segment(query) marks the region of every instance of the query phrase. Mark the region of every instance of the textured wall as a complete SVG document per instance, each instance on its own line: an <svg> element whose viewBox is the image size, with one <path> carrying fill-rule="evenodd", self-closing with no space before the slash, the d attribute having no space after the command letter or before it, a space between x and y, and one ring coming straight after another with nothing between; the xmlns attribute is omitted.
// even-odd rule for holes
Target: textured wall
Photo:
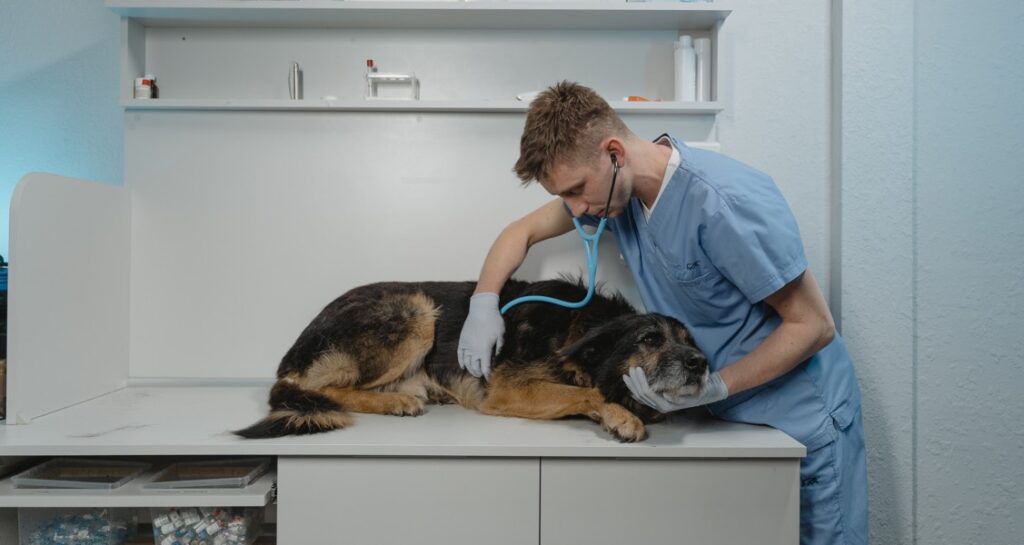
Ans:
<svg viewBox="0 0 1024 545"><path fill-rule="evenodd" d="M913 0L873 0L862 2L845 2L836 7L842 26L841 84L841 247L837 249L842 273L842 332L852 353L862 388L870 494L870 526L873 544L910 543L912 536L913 502L913 343L913 232L912 228L913 180Z"/></svg>
<svg viewBox="0 0 1024 545"><path fill-rule="evenodd" d="M1017 0L991 0L980 4L937 0L916 3L916 82L915 105L917 363L917 537L920 544L1019 544L1024 542L1024 433L1021 426L1024 410L1022 362L1024 358L1024 183L1024 108L1020 94L1024 91L1024 44L1019 33L1024 21L1024 4Z"/></svg>
<svg viewBox="0 0 1024 545"><path fill-rule="evenodd" d="M122 111L118 103L119 18L104 7L102 0L3 0L0 6L0 160L0 255L8 256L8 212L11 195L18 180L29 171L43 171L111 183L120 183L122 178Z"/></svg>
<svg viewBox="0 0 1024 545"><path fill-rule="evenodd" d="M840 254L843 330L856 360L863 389L871 494L872 543L985 544L1021 544L1024 485L1024 470L1019 462L1024 446L1020 425L1024 412L1020 363L1024 357L1021 338L1024 258L1024 193L1021 183L1024 112L1019 97L1024 86L1023 45L1015 33L1024 20L1024 4L1011 1L986 2L983 6L952 1L836 2L841 21L841 196L839 208L842 230Z"/></svg>

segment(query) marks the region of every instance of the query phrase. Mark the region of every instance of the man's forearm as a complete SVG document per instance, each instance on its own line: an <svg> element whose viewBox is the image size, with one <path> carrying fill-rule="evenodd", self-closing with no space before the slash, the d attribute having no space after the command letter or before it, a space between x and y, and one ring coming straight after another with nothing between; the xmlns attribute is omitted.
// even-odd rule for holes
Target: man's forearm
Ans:
<svg viewBox="0 0 1024 545"><path fill-rule="evenodd" d="M831 342L833 331L827 324L790 322L783 321L759 346L742 358L722 369L720 374L728 389L730 395L764 384L784 374Z"/></svg>
<svg viewBox="0 0 1024 545"><path fill-rule="evenodd" d="M504 229L492 245L485 259L474 294L488 292L498 293L507 281L523 262L528 250L528 239L517 226L514 222Z"/></svg>

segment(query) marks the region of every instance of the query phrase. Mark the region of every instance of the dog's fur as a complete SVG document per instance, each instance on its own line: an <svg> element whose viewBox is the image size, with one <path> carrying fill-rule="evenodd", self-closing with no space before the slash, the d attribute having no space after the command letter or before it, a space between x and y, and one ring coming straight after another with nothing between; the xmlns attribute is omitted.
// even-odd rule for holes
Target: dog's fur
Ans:
<svg viewBox="0 0 1024 545"><path fill-rule="evenodd" d="M655 314L639 314L620 296L595 295L588 305L577 310L539 303L518 304L504 317L506 328L501 351L494 360L489 382L470 375L458 365L457 345L475 283L469 282L427 282L419 283L378 283L355 288L331 302L305 329L279 364L277 381L270 391L270 415L236 434L250 439L322 432L352 425L351 412L412 416L422 414L426 403L455 403L486 414L545 419L582 415L595 420L621 441L637 441L646 438L644 423L661 420L664 416L634 400L621 379L631 367L642 366L654 391L672 394L696 394L702 389L708 374L707 361L684 326L673 318ZM523 295L546 295L572 301L583 299L586 291L581 282L558 280L530 283L511 280L500 293L501 304Z"/></svg>

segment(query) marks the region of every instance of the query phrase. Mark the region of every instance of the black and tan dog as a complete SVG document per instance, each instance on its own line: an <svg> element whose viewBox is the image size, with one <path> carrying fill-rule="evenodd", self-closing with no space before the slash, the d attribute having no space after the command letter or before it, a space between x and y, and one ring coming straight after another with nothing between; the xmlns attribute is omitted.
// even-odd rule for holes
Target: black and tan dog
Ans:
<svg viewBox="0 0 1024 545"><path fill-rule="evenodd" d="M425 282L421 283L378 283L355 288L333 301L313 319L281 361L270 397L270 415L236 434L249 438L315 433L351 426L353 412L409 416L422 414L426 403L455 403L486 414L544 419L583 415L598 422L620 441L642 441L646 436L644 424L664 417L633 399L621 379L631 367L642 366L654 391L678 395L699 393L708 375L707 363L682 323L658 314L640 314L620 296L595 295L589 304L578 311L546 304L520 304L505 316L506 330L501 351L495 359L489 381L475 378L459 367L456 351L474 282ZM581 300L587 290L579 283L557 280L530 283L509 280L499 296L502 303L525 294L545 295L567 300Z"/></svg>

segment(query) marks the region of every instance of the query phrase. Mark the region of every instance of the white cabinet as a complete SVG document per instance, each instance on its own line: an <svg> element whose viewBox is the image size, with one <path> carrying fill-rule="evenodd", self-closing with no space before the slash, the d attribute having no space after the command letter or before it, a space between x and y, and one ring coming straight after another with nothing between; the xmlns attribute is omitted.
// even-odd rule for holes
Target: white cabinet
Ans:
<svg viewBox="0 0 1024 545"><path fill-rule="evenodd" d="M331 544L390 545L400 543L459 545L537 545L539 519L539 459L477 458L338 458L280 457L279 461L278 502L278 544Z"/></svg>
<svg viewBox="0 0 1024 545"><path fill-rule="evenodd" d="M766 459L407 458L403 457L371 458L280 457L279 461L278 532L280 543L333 543L386 544L413 542L424 544L615 545L634 542L662 543L790 545L798 541L799 499L799 458Z"/></svg>
<svg viewBox="0 0 1024 545"><path fill-rule="evenodd" d="M579 459L543 459L541 465L541 545L616 545L635 542L652 543L793 545L799 540L799 459L779 459L583 460Z"/></svg>

